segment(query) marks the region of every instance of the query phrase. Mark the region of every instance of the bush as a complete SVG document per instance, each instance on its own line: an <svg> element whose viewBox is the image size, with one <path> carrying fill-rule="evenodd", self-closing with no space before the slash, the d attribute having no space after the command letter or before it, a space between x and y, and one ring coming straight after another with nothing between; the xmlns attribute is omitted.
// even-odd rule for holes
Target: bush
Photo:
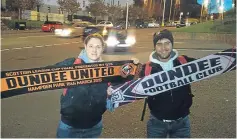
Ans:
<svg viewBox="0 0 237 139"><path fill-rule="evenodd" d="M17 19L13 20L7 20L3 19L2 22L10 29L17 29L15 27L15 23L18 22L26 22L26 29L40 29L42 24L44 24L44 21L35 21L21 20L15 20Z"/></svg>

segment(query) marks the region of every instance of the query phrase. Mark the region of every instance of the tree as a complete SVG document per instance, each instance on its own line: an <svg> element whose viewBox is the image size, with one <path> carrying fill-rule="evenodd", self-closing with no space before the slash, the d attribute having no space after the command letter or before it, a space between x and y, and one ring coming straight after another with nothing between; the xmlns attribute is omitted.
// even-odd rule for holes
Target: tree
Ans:
<svg viewBox="0 0 237 139"><path fill-rule="evenodd" d="M148 14L147 10L146 10L141 7L136 6L132 5L130 5L129 8L129 20L133 20L133 21L137 19L147 19L148 18Z"/></svg>
<svg viewBox="0 0 237 139"><path fill-rule="evenodd" d="M96 17L96 24L97 22L97 16L99 16L107 14L108 12L107 5L106 7L102 0L90 0L90 3L88 7L86 7L88 12L89 12L94 16Z"/></svg>
<svg viewBox="0 0 237 139"><path fill-rule="evenodd" d="M114 22L118 20L119 19L123 18L123 15L124 9L118 6L113 5L111 6L107 5L106 8L107 6L106 10L107 8L107 14L110 18L111 17L112 22Z"/></svg>
<svg viewBox="0 0 237 139"><path fill-rule="evenodd" d="M6 1L7 9L10 11L18 11L19 15L18 14L18 19L21 19L22 11L25 10L31 10L37 7L37 5L41 5L43 4L42 0L8 0Z"/></svg>
<svg viewBox="0 0 237 139"><path fill-rule="evenodd" d="M134 6L143 7L144 3L144 0L133 0L134 2Z"/></svg>
<svg viewBox="0 0 237 139"><path fill-rule="evenodd" d="M58 0L57 2L63 10L65 10L71 15L73 15L79 11L80 11L80 3L76 1L78 0Z"/></svg>

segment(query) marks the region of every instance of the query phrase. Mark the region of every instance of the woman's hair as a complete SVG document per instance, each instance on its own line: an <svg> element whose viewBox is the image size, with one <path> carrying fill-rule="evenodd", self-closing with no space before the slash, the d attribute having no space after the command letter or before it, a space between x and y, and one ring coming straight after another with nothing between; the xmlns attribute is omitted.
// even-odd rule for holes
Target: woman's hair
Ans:
<svg viewBox="0 0 237 139"><path fill-rule="evenodd" d="M105 45L105 43L103 38L100 34L96 33L94 34L89 35L85 38L84 39L84 44L88 45L86 44L88 43L90 39L95 38L99 39L101 41L103 48Z"/></svg>

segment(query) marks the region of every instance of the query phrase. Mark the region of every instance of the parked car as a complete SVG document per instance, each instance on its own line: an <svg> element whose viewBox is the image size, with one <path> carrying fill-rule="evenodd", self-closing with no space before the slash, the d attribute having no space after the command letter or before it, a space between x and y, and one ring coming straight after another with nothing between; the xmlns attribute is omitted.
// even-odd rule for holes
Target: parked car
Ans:
<svg viewBox="0 0 237 139"><path fill-rule="evenodd" d="M61 29L56 29L55 31L55 35L61 37L78 37L83 35L84 28L90 26L96 26L90 22L84 21L81 21L73 23L71 26L65 26Z"/></svg>
<svg viewBox="0 0 237 139"><path fill-rule="evenodd" d="M176 25L176 23L174 22L167 22L165 25L165 26L170 27L175 27Z"/></svg>
<svg viewBox="0 0 237 139"><path fill-rule="evenodd" d="M86 27L84 30L83 40L89 35L91 34L98 33L103 36L106 44L106 47L105 52L112 51L117 51L121 50L126 51L130 50L132 47L136 42L135 36L129 33L128 31L124 30L118 30L106 27Z"/></svg>
<svg viewBox="0 0 237 139"><path fill-rule="evenodd" d="M157 28L161 26L157 23L153 21L152 22L148 22L148 27L151 28Z"/></svg>
<svg viewBox="0 0 237 139"><path fill-rule="evenodd" d="M138 28L148 28L148 22L144 21L140 21L135 23L137 29Z"/></svg>
<svg viewBox="0 0 237 139"><path fill-rule="evenodd" d="M176 28L185 27L186 25L186 23L184 22L177 22L176 24Z"/></svg>
<svg viewBox="0 0 237 139"><path fill-rule="evenodd" d="M61 29L63 27L63 23L56 21L45 21L41 28L42 31L45 32L54 32L56 28L57 29Z"/></svg>
<svg viewBox="0 0 237 139"><path fill-rule="evenodd" d="M102 26L109 27L113 27L113 23L109 21L101 21L103 22L99 22L96 26Z"/></svg>

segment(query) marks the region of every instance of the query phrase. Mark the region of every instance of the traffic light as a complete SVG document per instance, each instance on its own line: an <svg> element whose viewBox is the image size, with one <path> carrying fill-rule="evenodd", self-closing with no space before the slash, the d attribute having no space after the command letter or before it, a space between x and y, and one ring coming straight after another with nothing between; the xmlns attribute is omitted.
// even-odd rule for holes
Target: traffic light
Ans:
<svg viewBox="0 0 237 139"><path fill-rule="evenodd" d="M48 12L50 13L50 9L51 10L49 6L48 8Z"/></svg>

